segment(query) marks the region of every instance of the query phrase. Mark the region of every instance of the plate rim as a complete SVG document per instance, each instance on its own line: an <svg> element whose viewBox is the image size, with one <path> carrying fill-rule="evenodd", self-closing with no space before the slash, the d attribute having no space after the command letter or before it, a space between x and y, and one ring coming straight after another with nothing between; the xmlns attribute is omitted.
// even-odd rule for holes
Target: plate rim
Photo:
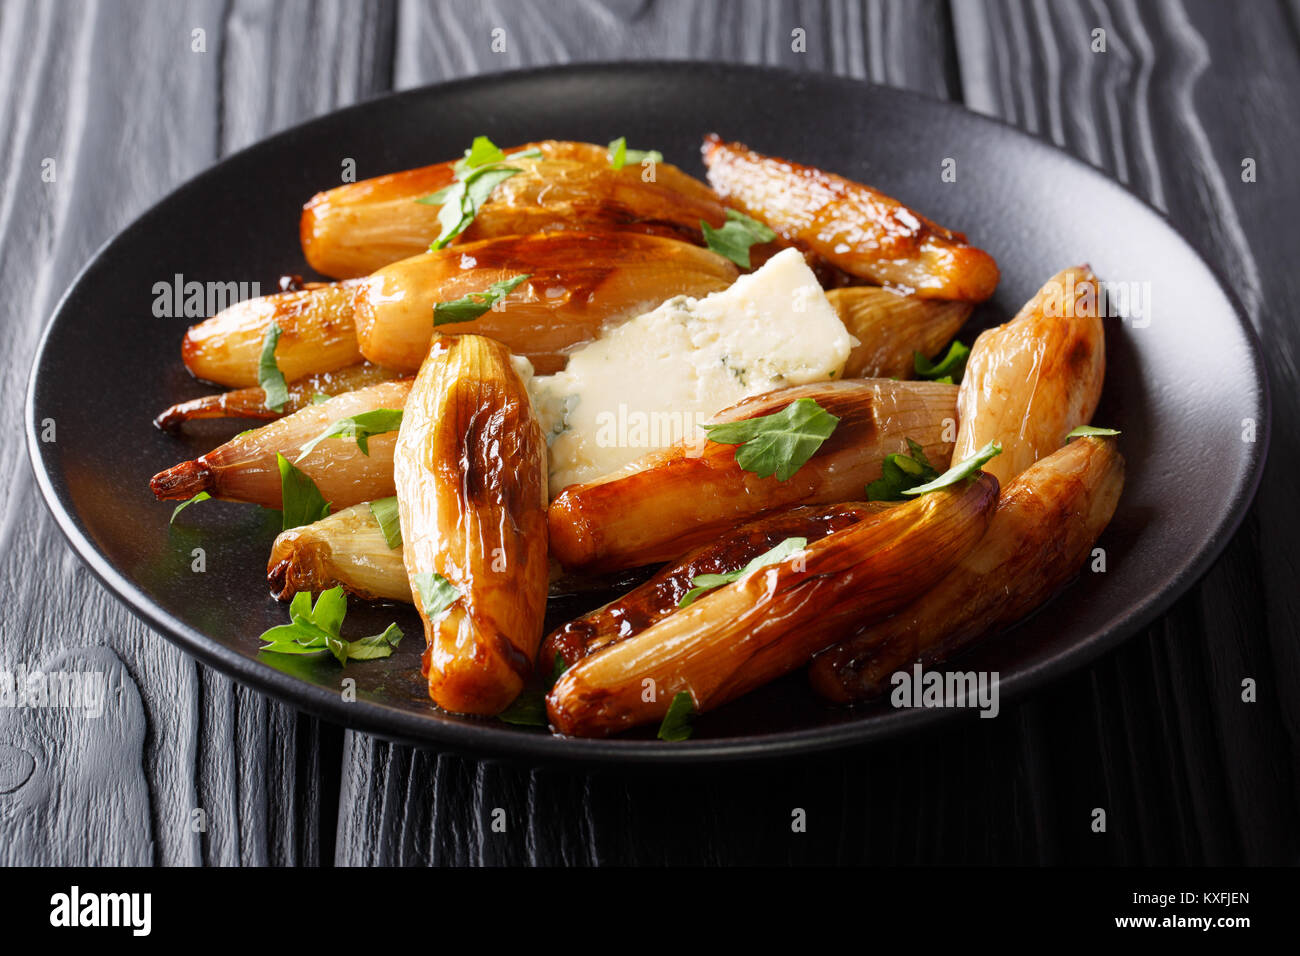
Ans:
<svg viewBox="0 0 1300 956"><path fill-rule="evenodd" d="M107 238L79 269L46 318L25 389L24 420L28 458L45 504L73 551L105 588L137 617L183 651L236 681L323 719L388 740L459 753L476 758L576 764L691 764L782 759L837 750L976 716L963 708L905 708L816 727L760 735L670 742L619 738L589 739L507 729L491 722L463 723L432 719L376 701L344 702L339 694L237 652L167 613L102 555L52 480L36 420L36 397L49 340L71 294L124 237L142 228L158 210L183 193L202 189L208 179L247 153L289 140L314 124L364 110L378 102L417 100L460 89L559 75L689 69L698 73L763 75L770 78L826 83L912 101L988 123L1038 148L1049 149L1111 189L1119 189L1156 217L1204 265L1228 303L1244 335L1258 386L1259 428L1247 469L1234 487L1208 544L1154 595L1126 613L1118 625L999 681L1000 700L1011 703L1091 663L1151 623L1200 580L1224 551L1252 506L1266 466L1272 427L1271 387L1258 333L1219 265L1147 199L1088 160L999 118L974 111L958 102L835 74L755 64L663 59L536 66L465 77L379 94L310 118L258 140L218 160L176 186Z"/></svg>

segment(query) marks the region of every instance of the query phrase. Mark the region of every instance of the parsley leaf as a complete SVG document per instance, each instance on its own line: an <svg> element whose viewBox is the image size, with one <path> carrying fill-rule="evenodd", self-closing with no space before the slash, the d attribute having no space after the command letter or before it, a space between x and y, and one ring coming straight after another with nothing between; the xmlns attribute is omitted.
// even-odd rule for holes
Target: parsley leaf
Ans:
<svg viewBox="0 0 1300 956"><path fill-rule="evenodd" d="M392 551L402 546L403 541L401 533L398 502L395 495L369 502L369 510L379 525L388 546Z"/></svg>
<svg viewBox="0 0 1300 956"><path fill-rule="evenodd" d="M545 698L550 689L567 668L562 655L557 651L550 680L545 688L527 688L503 711L496 716L503 722L521 726L532 726L543 727L547 726Z"/></svg>
<svg viewBox="0 0 1300 956"><path fill-rule="evenodd" d="M212 496L207 491L199 491L196 495L176 506L173 512L169 523L174 524L178 515L186 508L192 504L203 501L210 500Z"/></svg>
<svg viewBox="0 0 1300 956"><path fill-rule="evenodd" d="M528 274L521 274L491 284L486 291L469 293L459 299L448 302L434 304L433 317L434 326L468 321L478 318L493 307L503 298L532 276Z"/></svg>
<svg viewBox="0 0 1300 956"><path fill-rule="evenodd" d="M639 165L648 159L654 163L663 162L663 156L658 150L648 150L650 151L627 149L626 137L620 137L608 144L608 154L611 168L617 171L622 169L627 164Z"/></svg>
<svg viewBox="0 0 1300 956"><path fill-rule="evenodd" d="M742 445L735 453L735 459L741 468L765 478L775 474L779 481L787 480L814 455L824 441L834 432L839 420L810 398L800 398L778 413L737 421L704 426L710 440L718 443Z"/></svg>
<svg viewBox="0 0 1300 956"><path fill-rule="evenodd" d="M368 456L368 441L371 436L397 431L402 421L403 413L402 409L387 409L381 408L342 418L335 421L323 432L302 446L296 462L300 462L323 440L334 437L345 439L355 439L358 447L364 455Z"/></svg>
<svg viewBox="0 0 1300 956"><path fill-rule="evenodd" d="M452 605L461 595L459 590L437 572L422 572L414 575L414 582L421 601L421 606L426 616L430 619L435 618Z"/></svg>
<svg viewBox="0 0 1300 956"><path fill-rule="evenodd" d="M953 466L947 471L930 482L902 490L904 496L917 496L945 488L979 472L982 466L1002 451L1000 443L993 440L969 458Z"/></svg>
<svg viewBox="0 0 1300 956"><path fill-rule="evenodd" d="M261 635L260 639L267 642L258 650L286 654L311 654L328 651L343 665L350 659L365 660L389 657L404 636L397 624L391 624L383 633L349 641L339 636L346 613L346 597L341 585L320 593L313 608L310 592L296 592L290 604L291 623L270 628Z"/></svg>
<svg viewBox="0 0 1300 956"><path fill-rule="evenodd" d="M690 719L694 713L694 702L689 692L681 691L675 695L662 721L657 735L659 739L672 742L688 740L693 732Z"/></svg>
<svg viewBox="0 0 1300 956"><path fill-rule="evenodd" d="M458 173L482 166L503 162L506 158L504 152L498 147L487 136L476 136L472 142L471 147L465 151L464 158L458 161L453 168Z"/></svg>
<svg viewBox="0 0 1300 956"><path fill-rule="evenodd" d="M496 716L499 720L513 725L545 727L547 723L546 715L545 692L535 689L526 689L520 693L515 700Z"/></svg>
<svg viewBox="0 0 1300 956"><path fill-rule="evenodd" d="M914 351L914 370L919 378L932 380L951 384L959 382L964 372L967 360L970 354L971 349L959 340L953 340L946 354L937 363L931 363L920 351Z"/></svg>
<svg viewBox="0 0 1300 956"><path fill-rule="evenodd" d="M322 404L330 400L333 396L315 391L311 397L310 402L313 405Z"/></svg>
<svg viewBox="0 0 1300 956"><path fill-rule="evenodd" d="M726 223L719 229L715 229L702 219L701 226L707 246L711 250L729 259L742 268L749 269L751 265L750 250L751 245L772 241L776 236L775 232L764 224L733 209L726 209Z"/></svg>
<svg viewBox="0 0 1300 956"><path fill-rule="evenodd" d="M807 544L807 539L803 537L790 537L749 561L744 567L734 571L716 574L703 574L692 577L692 588L679 600L679 607L688 606L700 595L707 591L738 580L761 568L780 563L793 554L803 549Z"/></svg>
<svg viewBox="0 0 1300 956"><path fill-rule="evenodd" d="M258 370L258 384L264 391L264 406L270 410L281 413L289 398L286 381L275 360L275 352L282 330L273 322L265 332Z"/></svg>
<svg viewBox="0 0 1300 956"><path fill-rule="evenodd" d="M907 442L910 454L897 453L886 456L882 466L882 477L868 484L866 489L868 501L891 501L902 500L904 490L935 480L940 475L925 455L922 446L908 438Z"/></svg>
<svg viewBox="0 0 1300 956"><path fill-rule="evenodd" d="M329 515L331 506L324 499L314 481L281 454L277 453L277 462L281 477L282 491L282 530L288 530L315 522Z"/></svg>
<svg viewBox="0 0 1300 956"><path fill-rule="evenodd" d="M389 657L404 635L399 627L394 622L382 633L358 639L347 643L347 659L367 660Z"/></svg>
<svg viewBox="0 0 1300 956"><path fill-rule="evenodd" d="M477 215L480 208L499 184L522 171L516 167L495 166L480 168L468 174L466 178L451 188L439 215L440 235L430 246L431 250L444 248L453 238L465 230Z"/></svg>
<svg viewBox="0 0 1300 956"><path fill-rule="evenodd" d="M443 248L472 222L497 185L522 171L518 168L505 166L500 163L513 160L542 158L541 149L523 150L507 155L485 136L478 136L465 152L464 157L453 165L455 179L452 184L429 196L417 198L416 202L427 205L439 205L440 234L429 246L430 251Z"/></svg>
<svg viewBox="0 0 1300 956"><path fill-rule="evenodd" d="M1120 431L1112 429L1090 426L1092 425L1082 425L1077 427L1067 434L1066 438L1067 444L1070 439L1080 437L1111 437L1121 435Z"/></svg>

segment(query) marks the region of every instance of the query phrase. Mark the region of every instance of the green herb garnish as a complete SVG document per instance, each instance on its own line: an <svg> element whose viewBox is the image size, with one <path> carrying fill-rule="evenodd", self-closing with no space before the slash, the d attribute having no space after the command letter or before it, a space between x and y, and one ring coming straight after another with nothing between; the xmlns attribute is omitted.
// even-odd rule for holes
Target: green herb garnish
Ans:
<svg viewBox="0 0 1300 956"><path fill-rule="evenodd" d="M343 665L350 659L367 660L390 656L404 635L396 624L392 624L382 633L351 641L341 638L340 631L346 612L346 597L340 585L321 593L313 608L310 592L296 592L290 604L291 623L271 628L260 636L267 643L259 649L271 653L294 654L310 654L328 651Z"/></svg>
<svg viewBox="0 0 1300 956"><path fill-rule="evenodd" d="M186 508L195 503L203 501L210 500L212 496L207 491L202 491L187 500L176 506L173 512L169 523L174 524L178 515Z"/></svg>
<svg viewBox="0 0 1300 956"><path fill-rule="evenodd" d="M675 694L658 730L658 738L665 741L676 742L689 739L693 731L690 719L694 713L694 701L688 692L683 691Z"/></svg>
<svg viewBox="0 0 1300 956"><path fill-rule="evenodd" d="M944 473L930 482L902 490L904 496L917 496L945 488L979 472L982 466L1002 451L1000 443L996 441L989 443L972 456L953 466Z"/></svg>
<svg viewBox="0 0 1300 956"><path fill-rule="evenodd" d="M374 500L369 503L369 510L379 525L388 546L392 551L402 546L403 541L401 533L398 502L396 496L390 496L385 498Z"/></svg>
<svg viewBox="0 0 1300 956"><path fill-rule="evenodd" d="M648 150L650 151L628 149L625 137L620 137L608 144L608 155L611 168L615 170L620 170L627 164L639 165L648 159L655 163L663 162L663 156L658 150Z"/></svg>
<svg viewBox="0 0 1300 956"><path fill-rule="evenodd" d="M492 308L498 302L531 276L526 273L492 283L486 291L469 293L457 300L435 304L433 312L434 318L434 326L468 321L478 318Z"/></svg>
<svg viewBox="0 0 1300 956"><path fill-rule="evenodd" d="M314 481L281 454L277 453L277 462L282 482L282 531L309 524L327 517L330 512L330 505L324 499Z"/></svg>
<svg viewBox="0 0 1300 956"><path fill-rule="evenodd" d="M422 204L440 206L439 215L440 234L429 246L430 251L443 248L472 222L497 185L522 171L520 168L500 165L506 161L524 158L541 158L540 150L528 150L506 155L486 137L480 136L475 139L463 158L454 165L455 182L432 195L414 200Z"/></svg>
<svg viewBox="0 0 1300 956"><path fill-rule="evenodd" d="M322 404L330 400L333 396L315 391L311 397L310 402L313 405Z"/></svg>
<svg viewBox="0 0 1300 956"><path fill-rule="evenodd" d="M537 689L524 689L513 702L497 715L497 719L513 725L543 727L547 726L545 698L545 692Z"/></svg>
<svg viewBox="0 0 1300 956"><path fill-rule="evenodd" d="M556 652L550 682L543 688L527 688L503 711L497 715L498 719L513 725L547 727L545 698L551 688L567 668L562 655Z"/></svg>
<svg viewBox="0 0 1300 956"><path fill-rule="evenodd" d="M964 372L967 360L970 354L971 349L959 340L953 340L943 358L933 364L920 351L914 351L914 371L918 377L948 384L959 382Z"/></svg>
<svg viewBox="0 0 1300 956"><path fill-rule="evenodd" d="M729 259L742 268L749 269L751 265L750 252L752 245L772 241L776 236L775 232L764 224L733 209L726 209L726 223L719 229L715 229L701 219L701 226L707 246L711 250Z"/></svg>
<svg viewBox="0 0 1300 956"><path fill-rule="evenodd" d="M905 490L924 484L938 478L939 474L925 455L922 446L908 438L907 442L911 455L900 453L886 456L882 466L882 477L868 484L866 489L868 501L892 501L901 500Z"/></svg>
<svg viewBox="0 0 1300 956"><path fill-rule="evenodd" d="M373 436L399 430L404 412L400 409L390 409L380 408L336 420L323 432L302 446L297 461L301 462L320 442L328 438L353 439L364 455L368 456L368 441Z"/></svg>
<svg viewBox="0 0 1300 956"><path fill-rule="evenodd" d="M414 575L414 581L425 616L430 619L434 619L453 604L461 595L460 591L437 572L422 572Z"/></svg>
<svg viewBox="0 0 1300 956"><path fill-rule="evenodd" d="M1074 438L1081 437L1110 437L1117 436L1122 433L1117 430L1086 425L1081 425L1070 431L1066 437L1066 442Z"/></svg>
<svg viewBox="0 0 1300 956"><path fill-rule="evenodd" d="M839 420L810 398L799 398L780 412L743 420L704 426L710 440L718 443L739 445L734 458L741 468L765 478L775 474L779 481L786 481L815 454L819 447L834 432Z"/></svg>
<svg viewBox="0 0 1300 956"><path fill-rule="evenodd" d="M265 333L258 369L258 384L264 391L264 406L270 410L281 413L289 398L286 381L276 362L275 353L282 330L273 322Z"/></svg>
<svg viewBox="0 0 1300 956"><path fill-rule="evenodd" d="M789 537L762 554L755 557L740 569L730 572L698 575L692 578L692 588L679 600L679 607L685 607L692 603L697 597L705 592L738 580L761 568L780 563L793 554L803 549L807 544L807 539L802 537Z"/></svg>

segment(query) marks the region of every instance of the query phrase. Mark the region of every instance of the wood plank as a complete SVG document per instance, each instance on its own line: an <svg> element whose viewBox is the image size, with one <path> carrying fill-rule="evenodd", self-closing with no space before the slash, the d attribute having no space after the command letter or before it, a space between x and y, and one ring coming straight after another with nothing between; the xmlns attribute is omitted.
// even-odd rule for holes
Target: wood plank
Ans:
<svg viewBox="0 0 1300 956"><path fill-rule="evenodd" d="M1291 639L1297 612L1295 539L1300 523L1292 498L1299 453L1296 353L1300 337L1289 304L1300 290L1293 263L1300 245L1287 215L1300 193L1286 169L1300 138L1294 124L1280 124L1299 81L1294 10L1268 2L1243 8L1207 2L1143 4L1119 0L1088 5L964 1L953 5L963 92L968 103L1078 153L1120 179L1165 212L1220 268L1266 343L1275 419L1270 460L1256 508L1209 575L1161 621L1095 671L1097 686L1092 709L1107 740L1104 769L1126 845L1120 860L1200 863L1293 861L1298 853L1294 741L1300 685L1300 653ZM1267 172L1254 183L1242 182L1242 160L1250 156ZM1242 703L1241 680L1259 681L1260 703ZM1105 30L1106 52L1092 51L1093 29Z"/></svg>
<svg viewBox="0 0 1300 956"><path fill-rule="evenodd" d="M227 153L286 125L387 88L395 12L392 5L191 2L150 5L146 16L109 5L7 2L0 18L0 83L12 94L0 100L4 188L0 193L0 277L8 295L0 342L7 368L0 385L5 441L0 442L0 483L5 495L0 537L0 576L11 598L0 624L0 669L48 667L102 668L114 689L103 718L88 721L69 711L0 711L4 755L0 768L0 861L10 863L311 863L332 858L340 730L321 731L316 721L237 686L191 660L130 616L72 556L38 498L25 457L21 412L28 368L39 334L59 294L96 248L169 190ZM55 182L42 182L42 161L55 160ZM195 29L204 29L204 53L191 49ZM197 811L206 814L205 831L195 832Z"/></svg>

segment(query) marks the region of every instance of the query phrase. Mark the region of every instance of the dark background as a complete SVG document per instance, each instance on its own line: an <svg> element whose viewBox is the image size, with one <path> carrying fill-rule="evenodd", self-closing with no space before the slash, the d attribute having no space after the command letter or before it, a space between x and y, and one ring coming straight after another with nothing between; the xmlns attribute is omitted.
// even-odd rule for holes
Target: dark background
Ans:
<svg viewBox="0 0 1300 956"><path fill-rule="evenodd" d="M1296 297L1300 290L1296 157L1300 154L1300 2L1140 2L622 2L107 2L0 1L0 362L2 523L0 527L0 667L48 667L62 655L99 656L114 685L104 720L61 712L0 710L0 863L746 863L750 862L1293 863L1300 859L1297 734L1300 724L1295 469L1300 462ZM69 552L40 501L22 443L21 404L33 350L56 299L94 249L172 188L229 153L296 122L389 90L529 65L633 58L734 60L829 72L917 90L1005 119L1102 167L1162 209L1224 272L1265 344L1275 415L1270 463L1256 505L1212 572L1159 622L1102 661L1001 714L868 748L793 763L697 771L583 772L485 763L383 742L305 717L202 668L129 615ZM1241 702L1243 678L1257 680L1258 703ZM506 29L508 52L491 53L491 31ZM1258 182L1240 181L1244 157L1257 160ZM1107 832L1091 832L1092 809L1106 809ZM790 831L795 808L807 811L807 833ZM41 181L43 159L57 160L57 182ZM1090 50L1093 29L1106 30L1106 53ZM793 29L806 31L806 53L791 52ZM507 833L491 831L494 809L505 810ZM190 50L196 28L206 30L206 53Z"/></svg>

